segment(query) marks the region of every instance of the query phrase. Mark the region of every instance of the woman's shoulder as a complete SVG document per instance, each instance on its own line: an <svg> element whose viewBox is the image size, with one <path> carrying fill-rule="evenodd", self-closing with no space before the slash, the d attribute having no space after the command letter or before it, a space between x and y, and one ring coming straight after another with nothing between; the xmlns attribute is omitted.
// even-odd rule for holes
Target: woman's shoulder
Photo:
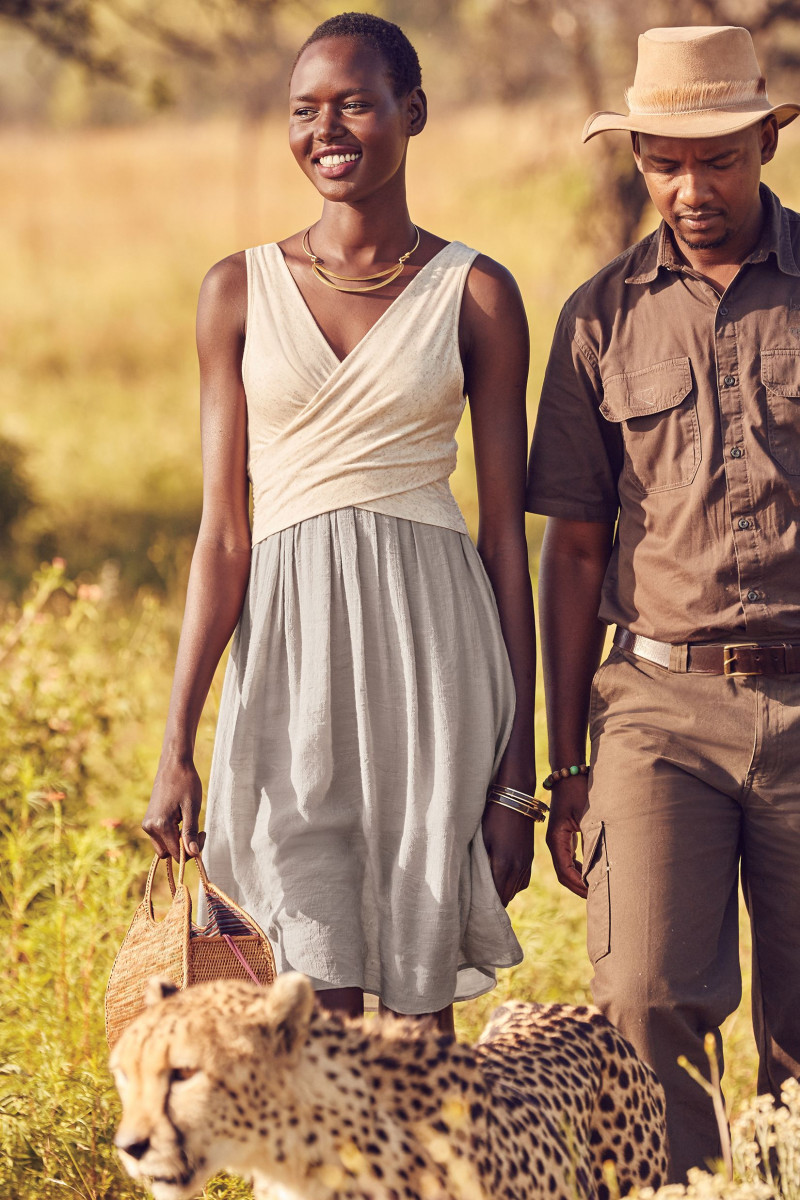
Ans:
<svg viewBox="0 0 800 1200"><path fill-rule="evenodd" d="M509 269L489 256L456 239L448 241L433 234L425 233L428 250L427 260L436 259L441 262L444 258L459 272L467 267L461 308L462 328L476 320L484 319L487 314L521 310L522 306L521 294L515 279Z"/></svg>
<svg viewBox="0 0 800 1200"><path fill-rule="evenodd" d="M246 313L248 292L246 251L241 251L230 255L214 264L207 272L201 284L199 299L199 311L209 313L227 312Z"/></svg>
<svg viewBox="0 0 800 1200"><path fill-rule="evenodd" d="M431 247L428 258L437 257L444 252L452 258L459 267L466 261L469 268L465 290L470 294L478 297L495 294L518 295L519 291L515 278L509 269L486 254L457 239L447 240L432 234L427 234Z"/></svg>
<svg viewBox="0 0 800 1200"><path fill-rule="evenodd" d="M468 274L465 289L466 294L482 308L494 308L499 304L503 305L521 303L520 289L512 272L504 265L484 253L476 252Z"/></svg>
<svg viewBox="0 0 800 1200"><path fill-rule="evenodd" d="M477 282L478 286L490 286L517 290L516 280L509 268L486 254L479 251L474 251L475 257L471 265L470 274L473 283Z"/></svg>
<svg viewBox="0 0 800 1200"><path fill-rule="evenodd" d="M228 256L215 263L206 273L201 286L201 291L215 295L227 293L240 287L243 281L246 288L247 272L246 251L239 251Z"/></svg>
<svg viewBox="0 0 800 1200"><path fill-rule="evenodd" d="M506 267L487 255L478 253L471 266L466 281L461 309L460 338L463 356L468 359L473 351L502 344L509 338L512 344L501 352L512 356L516 346L527 346L527 321L520 291L514 277Z"/></svg>

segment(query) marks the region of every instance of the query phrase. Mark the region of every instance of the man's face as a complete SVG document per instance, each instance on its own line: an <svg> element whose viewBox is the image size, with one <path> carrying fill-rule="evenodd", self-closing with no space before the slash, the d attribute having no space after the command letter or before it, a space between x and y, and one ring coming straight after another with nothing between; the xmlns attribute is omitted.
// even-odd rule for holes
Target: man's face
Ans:
<svg viewBox="0 0 800 1200"><path fill-rule="evenodd" d="M656 209L688 251L713 251L724 248L724 253L749 252L760 228L761 212L759 189L761 166L773 157L777 142L777 124L773 116L764 121L733 134L708 138L675 138L643 134L633 134L634 155Z"/></svg>

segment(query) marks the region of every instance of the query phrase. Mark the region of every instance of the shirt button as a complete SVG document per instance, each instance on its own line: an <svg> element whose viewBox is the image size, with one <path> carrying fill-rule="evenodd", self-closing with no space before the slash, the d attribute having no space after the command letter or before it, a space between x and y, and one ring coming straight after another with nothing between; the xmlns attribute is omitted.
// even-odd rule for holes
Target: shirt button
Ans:
<svg viewBox="0 0 800 1200"><path fill-rule="evenodd" d="M741 448L737 446L733 446L730 451L730 456L735 459L739 459L744 454Z"/></svg>
<svg viewBox="0 0 800 1200"><path fill-rule="evenodd" d="M729 312L728 306L724 304L719 306L718 312L722 316L727 316Z"/></svg>
<svg viewBox="0 0 800 1200"><path fill-rule="evenodd" d="M759 599L759 593L754 590L750 590L747 594L747 599L752 602L753 602Z"/></svg>
<svg viewBox="0 0 800 1200"><path fill-rule="evenodd" d="M736 383L736 376L729 374L724 376L723 382L725 387L733 387Z"/></svg>
<svg viewBox="0 0 800 1200"><path fill-rule="evenodd" d="M738 521L738 527L743 530L749 529L751 526L751 521L745 517L741 517Z"/></svg>

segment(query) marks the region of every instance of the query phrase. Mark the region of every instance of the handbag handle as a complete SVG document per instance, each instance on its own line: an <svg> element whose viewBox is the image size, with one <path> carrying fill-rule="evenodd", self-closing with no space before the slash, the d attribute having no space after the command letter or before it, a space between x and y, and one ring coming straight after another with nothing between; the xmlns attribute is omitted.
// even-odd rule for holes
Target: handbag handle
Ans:
<svg viewBox="0 0 800 1200"><path fill-rule="evenodd" d="M153 907L151 895L157 869L162 860L156 853L151 864L146 884L144 898L148 910L153 916ZM172 857L168 856L165 861L168 882L171 894L174 899L177 890L174 875ZM181 838L178 877L177 885L183 885L186 864L187 860L184 845ZM196 856L195 860L204 888L208 886L210 882L205 868L200 856Z"/></svg>

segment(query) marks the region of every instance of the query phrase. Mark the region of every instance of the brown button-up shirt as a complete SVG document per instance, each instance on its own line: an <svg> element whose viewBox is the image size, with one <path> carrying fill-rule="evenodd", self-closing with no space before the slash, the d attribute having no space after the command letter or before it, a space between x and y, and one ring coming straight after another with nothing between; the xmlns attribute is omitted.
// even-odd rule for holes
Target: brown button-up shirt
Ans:
<svg viewBox="0 0 800 1200"><path fill-rule="evenodd" d="M604 268L570 297L559 318L543 387L531 453L528 492L529 511L573 520L619 522L603 589L600 618L646 636L671 643L730 640L800 640L800 266L800 215L786 209L763 184L764 225L760 241L722 297L681 260L665 224Z"/></svg>

